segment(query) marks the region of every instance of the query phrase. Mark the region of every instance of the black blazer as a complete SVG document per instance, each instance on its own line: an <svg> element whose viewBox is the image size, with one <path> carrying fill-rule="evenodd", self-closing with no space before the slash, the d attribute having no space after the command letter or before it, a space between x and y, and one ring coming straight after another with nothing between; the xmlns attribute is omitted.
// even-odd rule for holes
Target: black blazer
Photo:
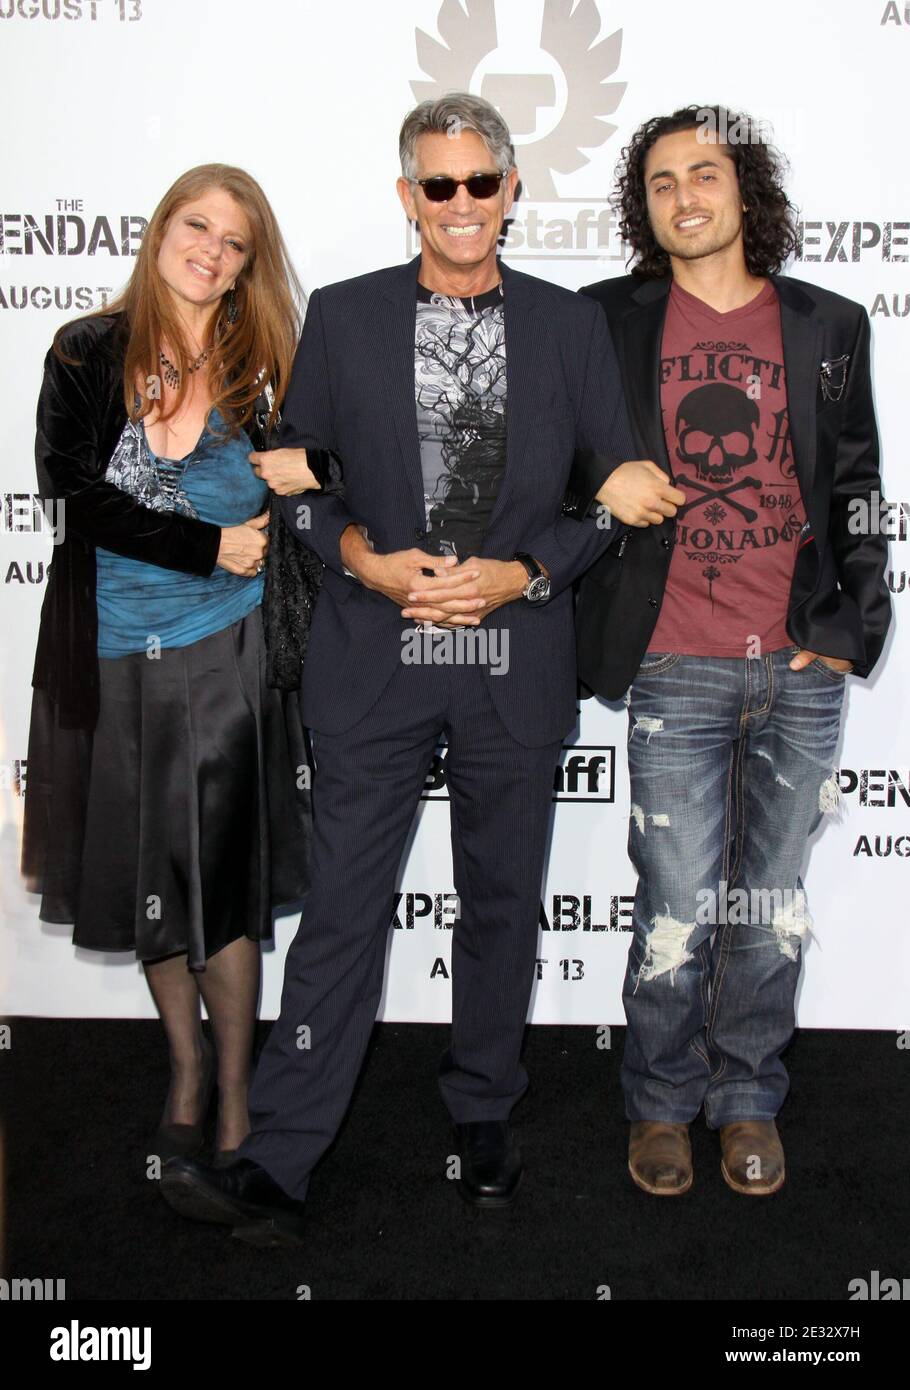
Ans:
<svg viewBox="0 0 910 1390"><path fill-rule="evenodd" d="M35 452L39 496L63 502L64 540L54 548L41 614L32 683L54 699L60 728L92 730L97 722L99 694L95 546L174 570L208 577L215 567L222 532L219 526L177 513L154 511L104 479L106 468L127 419L121 384L127 331L124 314L112 313L72 321L61 340L68 356L78 359L78 365L64 364L51 348L46 355L37 412ZM278 545L270 544L263 612L269 655L269 683L287 688L299 679L299 658L305 646L308 600L318 587L322 567L313 555L286 556L280 535ZM268 447L264 415L258 410L245 428L256 450ZM270 539L279 532L279 515L273 493ZM317 473L329 461L318 455L309 461Z"/></svg>
<svg viewBox="0 0 910 1390"><path fill-rule="evenodd" d="M793 642L807 649L852 661L856 674L867 677L879 658L891 618L891 602L885 579L887 540L882 534L855 535L848 528L850 499L881 495L878 439L871 383L869 319L861 305L807 282L777 275L771 277L779 296L792 451L808 524L799 540L785 624ZM675 518L658 525L625 530L584 577L579 588L576 620L580 679L590 690L618 700L633 681L656 624L669 568L676 528ZM672 476L661 419L659 360L671 278L650 279L622 276L583 288L581 293L597 301L604 310L616 348L630 412L636 458L650 458ZM564 505L570 515L585 516L604 478L593 455L577 455ZM820 384L821 362L849 354L847 387L839 401L825 399Z"/></svg>
<svg viewBox="0 0 910 1390"><path fill-rule="evenodd" d="M153 511L103 478L109 461L126 421L122 382L126 334L123 314L110 314L73 321L63 335L62 346L69 356L79 359L79 365L65 364L51 348L46 355L37 412L35 452L39 496L63 502L64 540L54 548L41 615L32 684L47 691L56 704L61 728L93 728L97 720L99 693L95 547L204 577L212 573L220 544L220 528L179 514Z"/></svg>
<svg viewBox="0 0 910 1390"><path fill-rule="evenodd" d="M312 492L280 501L289 528L326 563L301 682L304 722L319 732L342 733L366 715L402 661L402 632L414 626L388 598L344 574L339 539L350 523L363 523L379 552L425 546L426 524L414 388L414 350L419 256L410 262L322 288L313 292L283 410L280 445L322 445L344 460L344 498ZM480 555L509 561L521 550L533 554L551 573L551 599L540 607L521 600L502 606L488 620L509 638L509 669L500 675L483 666L494 707L514 737L526 746L541 746L566 736L576 720L576 668L571 583L609 545L611 530L562 515L562 503L576 446L595 451L601 476L630 456L631 442L616 362L606 320L594 303L563 288L502 265L508 382L506 470Z"/></svg>

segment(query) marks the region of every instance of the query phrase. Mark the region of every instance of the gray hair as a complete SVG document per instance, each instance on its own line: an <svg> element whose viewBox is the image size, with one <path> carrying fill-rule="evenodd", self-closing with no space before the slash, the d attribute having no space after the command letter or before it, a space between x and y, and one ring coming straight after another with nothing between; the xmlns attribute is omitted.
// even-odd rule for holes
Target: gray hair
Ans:
<svg viewBox="0 0 910 1390"><path fill-rule="evenodd" d="M400 132L399 146L402 174L407 180L415 181L417 173L416 145L420 135L431 133L447 134L455 138L464 130L470 130L479 135L486 145L492 159L500 173L506 174L515 167L514 149L508 127L496 108L484 99L465 92L452 92L440 98L424 100L405 116Z"/></svg>

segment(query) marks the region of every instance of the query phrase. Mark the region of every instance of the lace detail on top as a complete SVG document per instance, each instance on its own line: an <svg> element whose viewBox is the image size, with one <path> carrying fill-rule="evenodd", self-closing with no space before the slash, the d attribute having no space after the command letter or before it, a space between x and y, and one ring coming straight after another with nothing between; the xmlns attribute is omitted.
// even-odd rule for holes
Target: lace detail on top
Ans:
<svg viewBox="0 0 910 1390"><path fill-rule="evenodd" d="M155 457L152 453L142 426L128 420L112 455L105 474L105 479L133 497L150 509L161 512L174 512L194 518L198 517L198 513L183 491L182 482L188 460L173 460Z"/></svg>

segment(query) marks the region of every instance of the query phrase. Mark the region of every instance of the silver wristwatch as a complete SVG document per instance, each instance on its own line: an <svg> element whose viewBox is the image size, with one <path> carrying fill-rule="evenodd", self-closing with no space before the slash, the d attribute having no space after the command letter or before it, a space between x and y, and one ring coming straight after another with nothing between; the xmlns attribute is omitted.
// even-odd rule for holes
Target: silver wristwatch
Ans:
<svg viewBox="0 0 910 1390"><path fill-rule="evenodd" d="M550 581L534 558L527 553L519 552L512 558L523 564L528 574L528 583L523 591L523 595L531 604L542 604L550 598Z"/></svg>

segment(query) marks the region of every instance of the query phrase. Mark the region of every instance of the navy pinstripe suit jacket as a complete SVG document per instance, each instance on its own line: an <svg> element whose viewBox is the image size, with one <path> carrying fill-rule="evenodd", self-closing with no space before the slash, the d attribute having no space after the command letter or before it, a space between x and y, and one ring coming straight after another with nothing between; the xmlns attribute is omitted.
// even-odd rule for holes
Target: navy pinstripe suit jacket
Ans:
<svg viewBox="0 0 910 1390"><path fill-rule="evenodd" d="M286 524L327 566L313 618L301 686L303 719L314 730L340 734L360 720L377 700L402 658L402 632L415 626L392 601L345 575L339 548L340 535L351 522L364 523L377 551L390 552L425 545L426 529L414 386L414 349L419 255L410 262L321 288L312 293L283 410L279 446L333 449L343 461L345 497L307 493L281 499ZM562 502L576 449L592 450L605 456L604 474L633 454L619 372L605 316L592 300L499 263L503 284L507 365L506 468L481 552L481 556L510 561L518 550L530 553L550 571L551 599L540 607L521 600L501 606L485 621L508 632L508 671L502 675L483 669L498 713L516 741L533 748L567 736L576 719L576 671L572 582L606 549L616 530L562 514Z"/></svg>

